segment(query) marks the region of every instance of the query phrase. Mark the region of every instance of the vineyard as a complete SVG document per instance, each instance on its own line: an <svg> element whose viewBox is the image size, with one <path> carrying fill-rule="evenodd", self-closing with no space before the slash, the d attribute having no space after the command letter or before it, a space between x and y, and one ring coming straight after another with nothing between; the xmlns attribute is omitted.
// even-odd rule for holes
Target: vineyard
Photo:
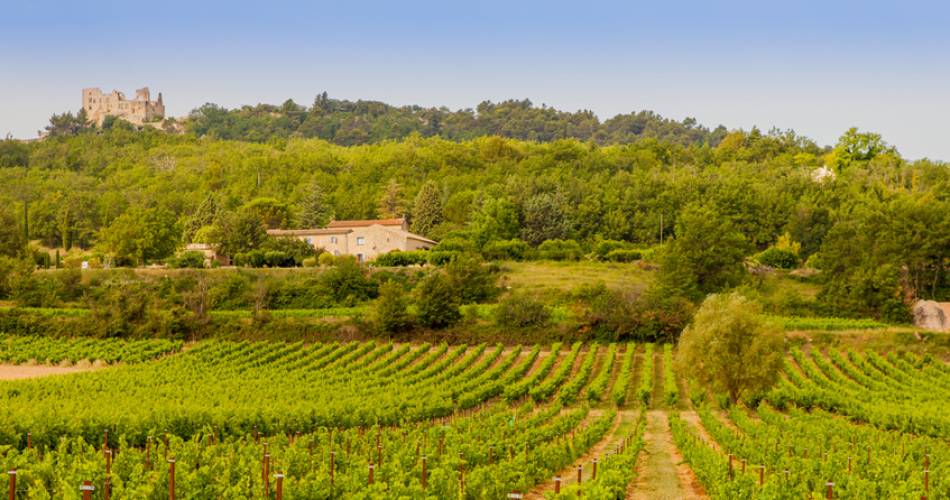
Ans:
<svg viewBox="0 0 950 500"><path fill-rule="evenodd" d="M670 426L678 447L713 498L950 498L947 464L950 460L947 440L950 436L950 421L945 410L950 382L950 370L945 363L921 357L835 351L807 353L796 349L791 352L779 385L768 393L756 411L735 406L726 413L705 408L698 409L701 425L694 425L675 415Z"/></svg>
<svg viewBox="0 0 950 500"><path fill-rule="evenodd" d="M486 498L621 498L640 495L646 498L949 498L950 418L943 409L950 392L950 366L927 356L791 349L777 387L756 397L756 409L738 405L722 410L700 402L717 398L695 396L703 389L678 376L673 345L585 343L513 346L357 342L299 343L204 341L187 347L173 341L63 340L3 336L0 345L5 362L98 360L118 365L104 370L67 376L0 382L0 451L16 498L82 498L79 486L89 480L90 498ZM651 489L663 480L656 469L679 470L679 489L666 493Z"/></svg>
<svg viewBox="0 0 950 500"><path fill-rule="evenodd" d="M643 426L636 407L636 375L645 348L632 344L583 344L543 346L412 344L360 342L319 344L206 341L182 351L177 344L114 345L113 341L61 341L4 337L6 352L29 351L31 358L53 360L64 351L69 359L123 359L116 368L71 376L0 382L0 444L4 466L11 470L17 498L80 498L80 483L90 480L94 498L168 498L170 490L180 498L395 498L505 498L512 492L603 498L620 497L633 477ZM563 486L545 486L558 471L577 466L585 471L582 484L565 478ZM135 362L118 354L136 351L142 354Z"/></svg>

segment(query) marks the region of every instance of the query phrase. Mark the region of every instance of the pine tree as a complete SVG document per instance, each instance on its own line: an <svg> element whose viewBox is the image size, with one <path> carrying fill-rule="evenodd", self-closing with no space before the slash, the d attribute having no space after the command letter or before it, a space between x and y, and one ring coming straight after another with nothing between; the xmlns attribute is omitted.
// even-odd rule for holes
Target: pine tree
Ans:
<svg viewBox="0 0 950 500"><path fill-rule="evenodd" d="M416 197L412 214L413 215L412 230L417 233L426 236L438 225L443 222L441 195L437 186L434 182L428 181L422 187Z"/></svg>
<svg viewBox="0 0 950 500"><path fill-rule="evenodd" d="M395 218L404 216L406 211L405 203L402 194L402 188L396 179L391 179L387 185L380 199L377 212L380 218Z"/></svg>
<svg viewBox="0 0 950 500"><path fill-rule="evenodd" d="M328 204L323 190L318 183L315 181L310 184L305 195L297 207L297 227L302 228L319 228L323 227L332 219L333 215L332 207Z"/></svg>
<svg viewBox="0 0 950 500"><path fill-rule="evenodd" d="M185 225L184 236L186 242L191 242L193 237L202 227L209 226L215 223L218 215L218 207L214 195L209 193L199 206L192 217L188 219Z"/></svg>

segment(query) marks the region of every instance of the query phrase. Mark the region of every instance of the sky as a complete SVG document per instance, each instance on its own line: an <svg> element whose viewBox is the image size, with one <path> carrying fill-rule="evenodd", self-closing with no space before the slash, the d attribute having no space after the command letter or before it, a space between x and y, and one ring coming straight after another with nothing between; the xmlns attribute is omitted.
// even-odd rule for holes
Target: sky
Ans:
<svg viewBox="0 0 950 500"><path fill-rule="evenodd" d="M333 98L378 100L393 104L474 108L482 100L526 99L565 110L592 109L602 120L619 114L648 109L677 120L690 116L710 127L722 124L731 129L792 129L823 144L833 144L849 126L879 133L906 157L950 161L950 135L945 121L950 113L950 2L801 0L796 2L738 1L483 1L239 1L165 0L158 2L0 0L0 135L33 138L54 112L79 111L83 87L121 90L131 97L139 86L163 93L168 116L181 116L209 101L227 107L292 100L308 106L324 90Z"/></svg>

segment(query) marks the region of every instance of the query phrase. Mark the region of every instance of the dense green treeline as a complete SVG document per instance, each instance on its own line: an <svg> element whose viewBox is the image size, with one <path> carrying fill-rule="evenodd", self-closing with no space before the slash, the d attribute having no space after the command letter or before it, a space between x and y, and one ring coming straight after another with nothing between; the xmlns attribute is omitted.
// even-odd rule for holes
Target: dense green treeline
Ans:
<svg viewBox="0 0 950 500"><path fill-rule="evenodd" d="M260 260L275 249L263 234L263 227L312 227L328 220L407 216L417 232L442 241L441 251L481 253L486 259L532 257L577 259L603 252L618 260L637 259L645 248L665 271L658 280L665 294L692 298L747 282L747 261L782 267L804 266L820 271L821 299L840 313L904 321L913 298L947 298L950 249L950 169L940 162L904 160L877 135L848 130L834 148L823 148L791 132L732 131L716 141L685 141L642 138L631 143L606 145L573 139L533 142L490 136L456 141L413 133L400 140L344 147L321 139L280 138L272 133L264 143L215 139L212 132L177 134L117 126L58 135L34 143L0 142L0 206L4 222L0 237L5 254L17 254L28 239L52 249L85 248L130 264L163 261L189 241L211 242L230 255L260 249Z"/></svg>
<svg viewBox="0 0 950 500"><path fill-rule="evenodd" d="M654 138L685 145L692 144L717 144L728 132L721 126L712 130L697 124L695 119L688 118L680 122L662 117L649 111L618 115L603 122L590 111L566 112L545 106L536 107L528 100L510 100L498 103L482 102L474 109L453 110L415 106L398 107L375 101L353 101L332 99L324 93L317 96L312 106L308 108L289 100L279 106L262 104L229 110L209 103L189 114L186 128L197 135L225 139L264 142L277 138L318 138L342 145L355 145L402 139L413 134L429 137L436 136L452 140L467 140L484 136L494 136L542 142L571 138L603 144L628 143L644 138Z"/></svg>

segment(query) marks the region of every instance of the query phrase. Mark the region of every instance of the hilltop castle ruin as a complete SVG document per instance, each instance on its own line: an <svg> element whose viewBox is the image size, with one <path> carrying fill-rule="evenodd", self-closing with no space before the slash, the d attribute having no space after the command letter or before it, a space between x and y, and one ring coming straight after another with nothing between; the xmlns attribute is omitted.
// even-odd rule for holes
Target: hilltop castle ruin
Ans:
<svg viewBox="0 0 950 500"><path fill-rule="evenodd" d="M160 121L166 116L161 92L156 101L151 101L148 87L136 90L135 98L131 100L126 99L124 93L114 90L110 94L105 94L98 88L85 88L82 92L82 104L88 119L100 127L107 116L112 116L123 119L133 124L140 125L147 122Z"/></svg>

